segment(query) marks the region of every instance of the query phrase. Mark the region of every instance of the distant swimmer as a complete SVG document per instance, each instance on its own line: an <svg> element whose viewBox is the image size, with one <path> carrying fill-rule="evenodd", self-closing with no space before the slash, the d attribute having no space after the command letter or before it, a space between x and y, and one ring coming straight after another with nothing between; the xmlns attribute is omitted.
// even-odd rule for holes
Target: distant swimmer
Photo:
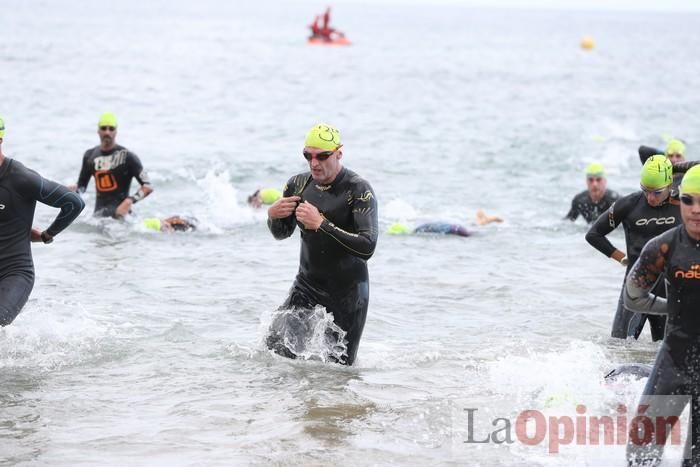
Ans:
<svg viewBox="0 0 700 467"><path fill-rule="evenodd" d="M464 237L471 236L471 232L465 227L459 224L442 222L423 223L412 230L408 225L401 223L397 223L391 224L387 230L387 234L392 235L402 235L414 233L426 233L433 234L454 235ZM476 221L478 225L485 225L491 223L500 223L504 220L497 216L488 215L479 209L476 214Z"/></svg>
<svg viewBox="0 0 700 467"><path fill-rule="evenodd" d="M191 232L197 229L198 222L196 218L185 216L172 216L170 217L161 219L159 218L148 218L143 220L143 224L147 229L169 233L178 232Z"/></svg>
<svg viewBox="0 0 700 467"><path fill-rule="evenodd" d="M591 163L586 168L585 173L586 177L587 189L576 195L571 202L571 207L565 218L574 221L581 215L588 223L593 222L615 202L620 196L614 191L607 189L607 184L606 171L602 164L596 163Z"/></svg>
<svg viewBox="0 0 700 467"><path fill-rule="evenodd" d="M98 122L98 133L101 142L99 146L87 150L84 155L77 185L68 187L81 193L85 192L91 177L95 178L96 196L94 215L100 217L122 218L129 214L132 206L152 193L153 188L138 156L122 146L115 144L117 132L117 120L114 114L108 112L101 115ZM141 186L134 194L128 195L132 179L136 179Z"/></svg>
<svg viewBox="0 0 700 467"><path fill-rule="evenodd" d="M6 326L13 322L27 301L33 287L35 275L30 241L49 243L75 219L85 207L83 200L65 187L42 177L16 160L8 158L3 154L2 149L5 133L5 123L0 117L0 326ZM32 224L37 201L56 208L60 208L60 212L50 226L44 231L32 228Z"/></svg>
<svg viewBox="0 0 700 467"><path fill-rule="evenodd" d="M340 132L331 125L317 124L307 132L302 155L308 162L310 171L296 175L287 182L282 197L268 208L268 227L278 241L290 237L298 225L301 235L301 252L299 271L286 301L280 309L312 309L319 304L333 315L335 324L347 333L347 358L338 363L352 365L355 360L366 317L369 299L369 280L367 261L374 253L378 235L377 201L371 185L355 173L342 166L341 160L343 156ZM267 339L267 346L277 353L292 358L296 357L286 347L281 335L277 330L285 328L286 324L274 321L271 325L271 332ZM299 323L290 326L297 328Z"/></svg>
<svg viewBox="0 0 700 467"><path fill-rule="evenodd" d="M654 366L639 403L640 407L648 406L664 417L680 416L688 402L669 398L661 400L653 396L685 395L691 397L691 425L686 446L686 454L692 454L684 460L683 466L700 466L700 357L700 318L698 306L700 302L700 167L690 168L684 176L680 185L680 212L683 223L653 238L646 244L626 279L624 293L625 306L636 313L668 315L666 335L658 351ZM657 465L662 456L663 444L654 440L656 429L643 436L651 435L649 444L645 446L636 446L628 444L627 453L630 465ZM668 299L654 293L655 285L665 278Z"/></svg>
<svg viewBox="0 0 700 467"><path fill-rule="evenodd" d="M608 382L613 381L623 377L633 377L637 379L645 378L650 376L652 368L652 365L646 364L633 363L631 364L623 364L616 367L606 374L603 378Z"/></svg>
<svg viewBox="0 0 700 467"><path fill-rule="evenodd" d="M640 184L641 190L621 198L596 220L587 233L586 240L595 248L606 256L612 258L630 270L637 259L645 243L650 239L681 223L680 212L677 200L673 200L670 195L672 179L672 165L664 155L656 155L646 161L641 171ZM648 316L641 320L623 306L623 298L621 293L611 332L612 337L623 339L629 337L638 338L643 328L645 319L649 319L653 341L660 340L664 335L665 318L661 316ZM626 254L614 246L606 237L611 232L620 225L624 227L627 250ZM665 296L664 284L660 281L653 290L661 296Z"/></svg>
<svg viewBox="0 0 700 467"><path fill-rule="evenodd" d="M247 203L251 206L255 208L259 208L265 205L271 205L282 197L282 192L274 188L263 188L257 190L251 195L247 198Z"/></svg>

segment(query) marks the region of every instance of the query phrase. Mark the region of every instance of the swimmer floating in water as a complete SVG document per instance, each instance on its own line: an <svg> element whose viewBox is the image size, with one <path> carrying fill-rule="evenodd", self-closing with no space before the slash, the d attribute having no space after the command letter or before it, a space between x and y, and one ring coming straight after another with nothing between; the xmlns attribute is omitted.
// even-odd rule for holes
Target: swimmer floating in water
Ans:
<svg viewBox="0 0 700 467"><path fill-rule="evenodd" d="M392 235L404 235L414 233L433 233L447 235L453 235L467 237L471 235L468 229L462 225L442 222L434 222L430 223L425 223L418 226L413 230L405 224L399 223L392 224L387 230L387 234ZM500 223L504 220L497 216L488 215L481 210L477 210L476 215L476 221L477 225L485 225L491 223Z"/></svg>
<svg viewBox="0 0 700 467"><path fill-rule="evenodd" d="M174 232L188 232L195 231L198 223L197 219L192 217L172 216L164 219L154 218L148 218L143 220L143 225L147 228L153 230L171 233Z"/></svg>
<svg viewBox="0 0 700 467"><path fill-rule="evenodd" d="M271 205L282 197L282 192L274 188L265 188L257 190L251 195L247 198L247 203L251 206L255 208L259 208L263 205Z"/></svg>

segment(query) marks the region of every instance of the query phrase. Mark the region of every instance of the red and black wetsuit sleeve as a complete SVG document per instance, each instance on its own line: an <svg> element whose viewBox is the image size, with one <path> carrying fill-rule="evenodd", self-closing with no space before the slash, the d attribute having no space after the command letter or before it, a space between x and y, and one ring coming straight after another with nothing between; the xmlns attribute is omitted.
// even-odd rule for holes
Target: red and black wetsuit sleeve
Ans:
<svg viewBox="0 0 700 467"><path fill-rule="evenodd" d="M26 199L36 201L61 209L52 224L45 230L52 236L56 236L73 222L85 207L84 202L78 194L68 190L65 186L44 178L34 171L23 166L15 161L16 168L13 179L13 184L19 195Z"/></svg>
<svg viewBox="0 0 700 467"><path fill-rule="evenodd" d="M621 224L638 201L639 193L633 193L617 200L612 205L607 211L600 215L590 228L585 237L589 244L609 258L616 249L612 244L606 237L606 236Z"/></svg>

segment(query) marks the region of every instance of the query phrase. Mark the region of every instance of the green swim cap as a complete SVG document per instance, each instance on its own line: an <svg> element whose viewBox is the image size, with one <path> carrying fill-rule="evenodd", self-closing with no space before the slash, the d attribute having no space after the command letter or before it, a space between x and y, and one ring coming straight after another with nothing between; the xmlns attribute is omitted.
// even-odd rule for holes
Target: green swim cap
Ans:
<svg viewBox="0 0 700 467"><path fill-rule="evenodd" d="M683 194L700 194L700 165L694 166L687 171L683 177L680 186L680 192Z"/></svg>
<svg viewBox="0 0 700 467"><path fill-rule="evenodd" d="M106 112L102 114L101 114L98 121L98 127L105 126L112 126L116 128L117 126L117 119L115 114L111 112Z"/></svg>
<svg viewBox="0 0 700 467"><path fill-rule="evenodd" d="M0 139L4 138L5 130L5 125L3 120L0 116Z"/></svg>
<svg viewBox="0 0 700 467"><path fill-rule="evenodd" d="M587 176L596 176L605 177L606 173L603 165L599 163L593 162L595 163L592 163L587 166L585 171Z"/></svg>
<svg viewBox="0 0 700 467"><path fill-rule="evenodd" d="M684 157L685 153L685 144L681 141L677 139L673 139L669 141L669 142L666 148L665 153L666 155L673 154L679 154Z"/></svg>
<svg viewBox="0 0 700 467"><path fill-rule="evenodd" d="M667 187L672 184L672 163L667 159L665 155L655 155L647 159L642 168L640 183L646 188L654 190Z"/></svg>
<svg viewBox="0 0 700 467"><path fill-rule="evenodd" d="M282 192L274 188L266 188L260 190L259 195L261 199L263 204L270 205L274 203L282 197Z"/></svg>
<svg viewBox="0 0 700 467"><path fill-rule="evenodd" d="M342 144L339 130L332 126L324 123L320 123L312 127L307 133L304 144L305 147L311 147L331 151L337 150Z"/></svg>
<svg viewBox="0 0 700 467"><path fill-rule="evenodd" d="M146 228L158 231L162 230L161 229L161 220L157 218L148 218L143 220L143 224Z"/></svg>
<svg viewBox="0 0 700 467"><path fill-rule="evenodd" d="M387 234L392 235L403 235L408 234L412 231L411 230L406 224L398 223L392 223L387 230Z"/></svg>

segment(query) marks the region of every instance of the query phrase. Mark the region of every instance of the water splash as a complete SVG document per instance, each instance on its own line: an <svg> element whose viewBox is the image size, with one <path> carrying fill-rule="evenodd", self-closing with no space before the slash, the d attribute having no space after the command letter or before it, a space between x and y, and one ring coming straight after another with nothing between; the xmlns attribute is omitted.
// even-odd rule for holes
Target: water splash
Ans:
<svg viewBox="0 0 700 467"><path fill-rule="evenodd" d="M335 323L333 315L320 306L311 309L299 308L284 310L279 310L271 315L269 325L265 326L266 332L264 338L266 347L285 357L306 360L319 360L325 362L344 362L347 356L347 342L345 338L346 332Z"/></svg>

